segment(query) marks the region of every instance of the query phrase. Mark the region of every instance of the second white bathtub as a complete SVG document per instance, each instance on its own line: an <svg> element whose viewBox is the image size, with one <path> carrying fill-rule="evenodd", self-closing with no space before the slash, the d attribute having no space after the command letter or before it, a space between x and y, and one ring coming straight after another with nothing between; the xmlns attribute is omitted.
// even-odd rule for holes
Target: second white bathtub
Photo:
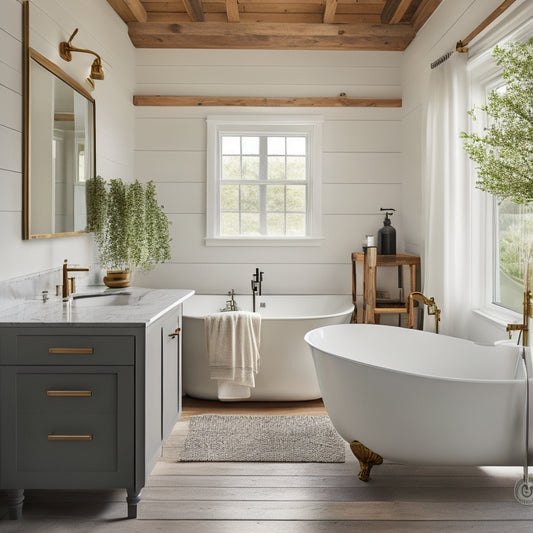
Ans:
<svg viewBox="0 0 533 533"><path fill-rule="evenodd" d="M267 295L256 297L256 311L262 315L260 357L260 370L256 377L256 386L252 389L250 401L299 401L320 398L321 395L311 354L303 336L312 329L327 325L348 323L353 307L350 295L293 295L289 296ZM216 381L210 379L204 329L204 316L224 308L228 295L195 295L184 303L183 332L183 393L196 398L214 400L218 398ZM241 310L252 310L252 295L236 295L235 299Z"/></svg>

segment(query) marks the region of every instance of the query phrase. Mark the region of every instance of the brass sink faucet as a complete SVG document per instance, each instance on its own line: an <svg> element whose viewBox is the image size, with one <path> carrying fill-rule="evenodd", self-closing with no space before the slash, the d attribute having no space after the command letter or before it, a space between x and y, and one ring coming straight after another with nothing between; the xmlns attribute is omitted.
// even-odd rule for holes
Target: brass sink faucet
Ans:
<svg viewBox="0 0 533 533"><path fill-rule="evenodd" d="M62 297L64 301L67 300L71 292L75 292L74 279L68 276L69 272L86 271L91 270L87 267L68 267L68 259L65 259L63 264L62 277ZM69 290L69 284L72 283L72 291Z"/></svg>

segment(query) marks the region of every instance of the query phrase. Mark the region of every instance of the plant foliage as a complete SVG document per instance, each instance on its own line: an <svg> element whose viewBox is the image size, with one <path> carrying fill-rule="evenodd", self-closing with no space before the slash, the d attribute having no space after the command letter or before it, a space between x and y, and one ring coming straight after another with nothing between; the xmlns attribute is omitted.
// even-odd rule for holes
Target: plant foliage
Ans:
<svg viewBox="0 0 533 533"><path fill-rule="evenodd" d="M170 259L169 221L157 201L154 182L149 182L144 185L137 180L132 183L125 183L119 178L110 180L108 186L102 178L98 176L87 181L87 230L93 232L98 252L98 260L102 267L114 270L138 269L149 270L157 264Z"/></svg>
<svg viewBox="0 0 533 533"><path fill-rule="evenodd" d="M461 137L465 139L464 147L470 158L477 166L477 178L476 187L494 195L501 200L508 199L516 203L528 203L533 200L533 38L525 43L514 42L504 46L496 46L492 51L497 63L502 69L504 88L491 91L485 104L468 112L476 120L478 111L483 112L487 117L486 125L481 133L461 133Z"/></svg>

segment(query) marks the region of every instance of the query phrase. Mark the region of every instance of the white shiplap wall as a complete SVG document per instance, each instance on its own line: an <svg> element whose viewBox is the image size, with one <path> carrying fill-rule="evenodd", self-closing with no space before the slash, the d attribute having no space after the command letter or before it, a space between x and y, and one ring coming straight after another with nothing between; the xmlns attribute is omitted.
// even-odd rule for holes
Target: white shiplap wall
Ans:
<svg viewBox="0 0 533 533"><path fill-rule="evenodd" d="M140 284L161 287L188 287L203 293L222 293L232 288L245 293L249 292L251 275L257 265L265 272L264 291L270 293L351 293L351 252L360 250L363 236L367 233L376 234L382 223L379 207L396 207L399 211L393 222L398 232L398 246L402 249L401 113L401 109L347 108L181 108L136 107L135 174L141 178L154 180L166 211L172 222L172 261L136 278ZM272 114L315 114L323 116L323 245L316 247L208 247L204 246L206 209L206 115L223 113ZM159 50L137 50L136 94L224 96L336 96L343 92L352 97L401 98L400 71L401 53L372 52Z"/></svg>
<svg viewBox="0 0 533 533"><path fill-rule="evenodd" d="M68 38L75 28L80 28L75 40L76 46L94 49L103 57L105 80L96 82L97 86L93 94L96 100L97 148L97 171L103 175L113 177L119 175L130 179L133 174L134 112L132 102L134 78L134 50L129 40L126 27L105 0L32 0L30 7L31 46L56 63L73 77L81 81L87 76L92 59L85 54L75 54L71 63L59 59L58 43ZM92 238L88 236L22 241L22 120L23 99L22 60L23 55L22 4L20 0L0 0L0 226L2 230L0 238L3 259L0 263L0 281L60 266L65 257L74 263L89 264L93 262Z"/></svg>

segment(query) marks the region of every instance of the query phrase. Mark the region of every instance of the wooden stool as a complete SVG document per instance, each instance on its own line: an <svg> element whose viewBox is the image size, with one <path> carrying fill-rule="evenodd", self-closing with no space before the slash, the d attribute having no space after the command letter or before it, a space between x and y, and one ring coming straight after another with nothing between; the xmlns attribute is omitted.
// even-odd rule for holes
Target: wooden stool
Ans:
<svg viewBox="0 0 533 533"><path fill-rule="evenodd" d="M352 253L352 299L354 306L354 311L352 315L352 323L357 322L356 281L356 262L363 262L363 323L379 323L381 314L396 314L400 315L408 313L408 304L406 296L399 300L392 300L388 302L378 302L376 295L376 277L377 267L388 266L395 266L398 270L398 287L403 290L403 267L408 265L410 273L410 292L419 290L418 284L417 273L420 267L420 256L403 254L387 255L377 255L377 247L368 247L366 253Z"/></svg>

